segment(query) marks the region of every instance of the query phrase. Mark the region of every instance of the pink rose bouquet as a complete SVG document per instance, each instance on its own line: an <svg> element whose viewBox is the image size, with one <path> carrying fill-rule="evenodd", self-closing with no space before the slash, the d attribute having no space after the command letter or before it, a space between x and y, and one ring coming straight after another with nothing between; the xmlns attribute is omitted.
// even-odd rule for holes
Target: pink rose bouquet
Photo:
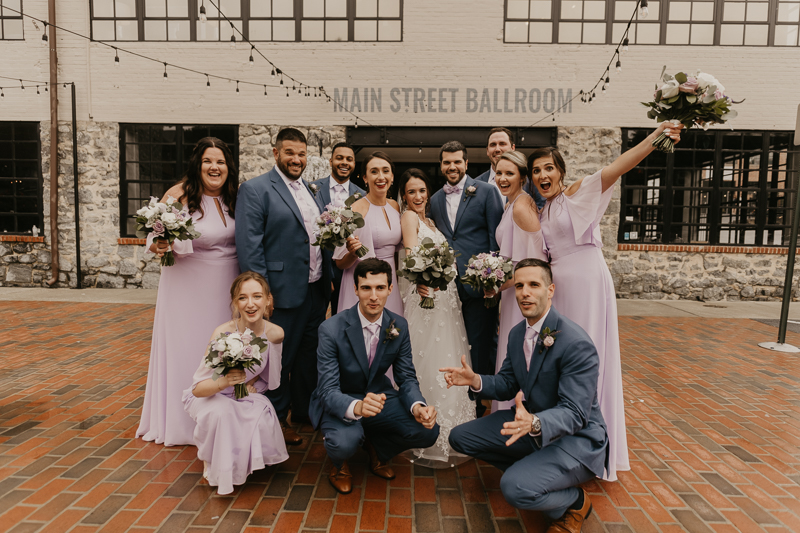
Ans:
<svg viewBox="0 0 800 533"><path fill-rule="evenodd" d="M267 341L253 334L251 330L245 329L244 333L222 333L212 340L204 360L205 366L214 370L211 379L216 380L221 376L226 375L231 369L247 370L264 363L261 354L267 350ZM240 399L249 395L244 383L234 385L235 398Z"/></svg>
<svg viewBox="0 0 800 533"><path fill-rule="evenodd" d="M669 121L675 124L683 124L687 130L693 126L700 126L707 130L710 125L723 123L736 117L738 112L730 108L732 104L742 102L735 102L725 94L725 88L714 76L699 71L692 76L680 71L674 76L665 72L666 66L662 71L662 85L657 85L653 101L641 103L649 109L647 116L660 122ZM652 143L655 148L667 153L674 153L674 144L668 136L663 133Z"/></svg>
<svg viewBox="0 0 800 533"><path fill-rule="evenodd" d="M140 209L136 213L136 221L137 225L136 234L138 238L145 238L152 233L154 237L166 239L171 244L176 240L192 240L197 238L201 235L195 228L190 213L178 202L173 197L169 196L164 203L160 202L154 197ZM161 260L162 266L174 266L175 258L171 250L164 254Z"/></svg>

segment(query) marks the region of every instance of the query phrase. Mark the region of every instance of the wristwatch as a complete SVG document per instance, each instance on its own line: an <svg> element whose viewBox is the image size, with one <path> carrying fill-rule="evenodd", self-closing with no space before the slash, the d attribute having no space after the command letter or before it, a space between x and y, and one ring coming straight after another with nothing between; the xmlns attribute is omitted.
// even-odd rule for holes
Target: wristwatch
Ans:
<svg viewBox="0 0 800 533"><path fill-rule="evenodd" d="M541 422L538 416L537 415L532 413L532 417L531 429L530 434L535 435L539 435L541 432Z"/></svg>

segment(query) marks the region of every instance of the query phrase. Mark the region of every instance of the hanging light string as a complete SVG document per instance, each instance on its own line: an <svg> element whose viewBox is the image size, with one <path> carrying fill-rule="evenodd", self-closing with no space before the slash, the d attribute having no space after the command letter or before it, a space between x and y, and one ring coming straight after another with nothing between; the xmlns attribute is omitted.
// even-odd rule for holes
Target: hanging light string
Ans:
<svg viewBox="0 0 800 533"><path fill-rule="evenodd" d="M0 79L18 82L18 84L8 85L4 84L0 85L0 98L5 98L4 91L18 89L24 92L27 89L35 89L37 95L41 93L39 88L44 88L45 92L48 92L51 85L55 85L62 84L65 88L70 85L74 85L74 82L61 82L53 83L36 80L29 80L24 78L4 76L0 75ZM24 84L28 82L28 86Z"/></svg>
<svg viewBox="0 0 800 533"><path fill-rule="evenodd" d="M629 34L630 28L638 11L643 19L648 15L648 0L637 0L637 2L621 38L614 51L603 73L593 87L589 90L580 90L578 94L574 96L553 111L537 121L521 130L521 140L524 140L524 134L525 130L532 128L549 119L555 120L555 116L562 110L570 106L573 101L580 98L581 102L585 104L591 104L596 97L596 89L602 86L602 92L605 93L610 82L610 71L612 63L616 61L615 66L617 72L621 72L621 56L620 49L623 53L627 51L629 44Z"/></svg>

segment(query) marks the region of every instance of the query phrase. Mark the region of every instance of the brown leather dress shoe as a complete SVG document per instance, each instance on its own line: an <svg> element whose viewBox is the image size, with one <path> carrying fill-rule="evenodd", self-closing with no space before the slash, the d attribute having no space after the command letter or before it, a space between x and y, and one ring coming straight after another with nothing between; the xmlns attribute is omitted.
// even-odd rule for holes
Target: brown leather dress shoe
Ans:
<svg viewBox="0 0 800 533"><path fill-rule="evenodd" d="M347 462L343 462L342 467L337 469L333 464L328 477L330 483L335 489L337 491L342 494L349 494L352 490L352 477Z"/></svg>
<svg viewBox="0 0 800 533"><path fill-rule="evenodd" d="M369 441L365 441L364 446L365 451L368 453L369 459L369 468L371 472L377 476L387 480L391 480L395 479L396 475L391 467L387 464L380 461L373 445Z"/></svg>
<svg viewBox="0 0 800 533"><path fill-rule="evenodd" d="M580 510L568 509L563 516L551 524L546 533L579 533L586 518L591 514L592 506L588 495L585 490L581 488L584 498L583 506Z"/></svg>
<svg viewBox="0 0 800 533"><path fill-rule="evenodd" d="M281 428L286 445L298 445L303 442L303 438L299 435L296 432L287 422L286 420L282 420L280 423Z"/></svg>

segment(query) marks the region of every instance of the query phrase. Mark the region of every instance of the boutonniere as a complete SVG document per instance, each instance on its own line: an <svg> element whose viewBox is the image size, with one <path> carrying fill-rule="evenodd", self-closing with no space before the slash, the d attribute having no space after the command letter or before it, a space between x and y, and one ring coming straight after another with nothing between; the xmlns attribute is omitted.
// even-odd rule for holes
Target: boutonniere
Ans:
<svg viewBox="0 0 800 533"><path fill-rule="evenodd" d="M466 188L463 201L466 201L467 198L475 195L477 190L475 186L471 185Z"/></svg>
<svg viewBox="0 0 800 533"><path fill-rule="evenodd" d="M313 195L317 196L316 195L319 190L319 186L315 183L309 183L309 187Z"/></svg>
<svg viewBox="0 0 800 533"><path fill-rule="evenodd" d="M389 341L397 338L400 334L400 329L395 326L395 320L392 320L389 325L385 330L386 336L383 342L384 344Z"/></svg>
<svg viewBox="0 0 800 533"><path fill-rule="evenodd" d="M552 331L546 327L539 334L539 339L542 345L539 351L541 354L544 350L553 346L555 342L557 333L560 333L560 330L556 331Z"/></svg>
<svg viewBox="0 0 800 533"><path fill-rule="evenodd" d="M346 199L344 203L347 208L351 207L353 203L362 197L361 193L356 192L351 196Z"/></svg>

